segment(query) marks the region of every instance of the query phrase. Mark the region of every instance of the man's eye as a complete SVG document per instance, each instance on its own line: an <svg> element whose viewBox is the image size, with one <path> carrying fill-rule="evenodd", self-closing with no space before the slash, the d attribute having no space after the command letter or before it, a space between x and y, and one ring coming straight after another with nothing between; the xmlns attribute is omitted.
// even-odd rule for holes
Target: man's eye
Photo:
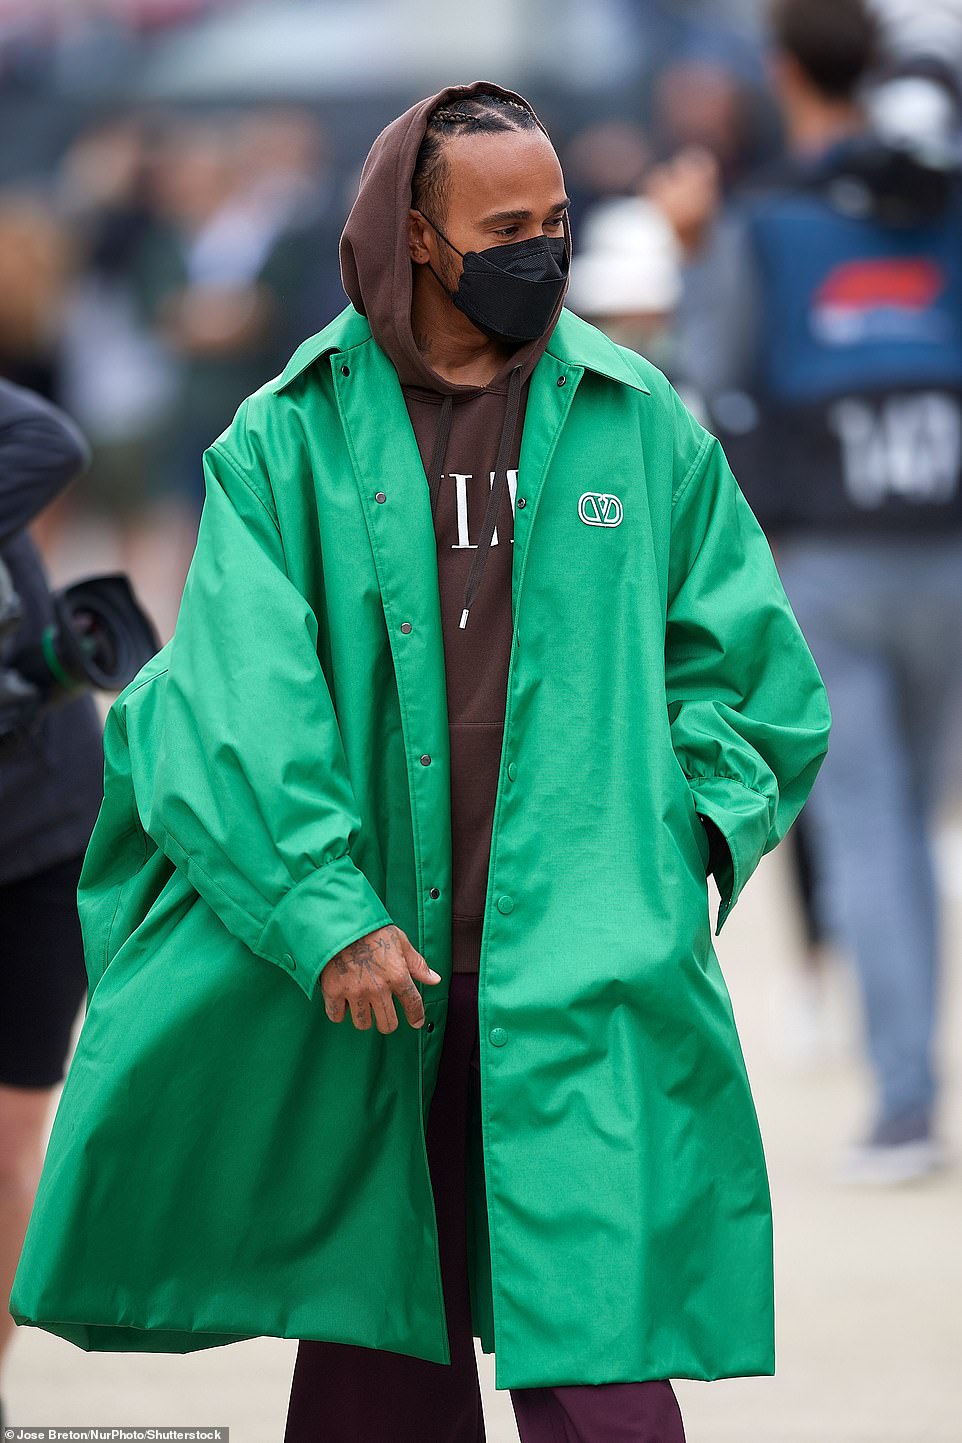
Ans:
<svg viewBox="0 0 962 1443"><path fill-rule="evenodd" d="M517 233L517 226L513 225L506 227L497 229L494 233L498 235L507 238Z"/></svg>

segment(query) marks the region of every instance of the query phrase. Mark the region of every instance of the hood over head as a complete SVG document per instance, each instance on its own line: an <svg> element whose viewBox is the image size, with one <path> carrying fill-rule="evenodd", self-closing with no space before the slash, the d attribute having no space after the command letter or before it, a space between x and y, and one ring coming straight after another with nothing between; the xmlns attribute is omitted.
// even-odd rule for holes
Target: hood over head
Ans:
<svg viewBox="0 0 962 1443"><path fill-rule="evenodd" d="M412 266L408 245L408 216L414 167L430 113L440 104L489 91L521 104L534 114L532 106L517 93L491 82L479 81L448 87L414 105L392 122L376 137L362 169L358 195L346 222L339 245L343 287L356 310L367 317L375 340L393 362L402 385L415 385L454 395L475 392L480 388L448 382L427 365L416 344L411 326ZM564 305L561 298L543 336L517 347L495 379L495 383L520 365L525 378L537 363ZM566 215L564 233L570 255L571 239Z"/></svg>

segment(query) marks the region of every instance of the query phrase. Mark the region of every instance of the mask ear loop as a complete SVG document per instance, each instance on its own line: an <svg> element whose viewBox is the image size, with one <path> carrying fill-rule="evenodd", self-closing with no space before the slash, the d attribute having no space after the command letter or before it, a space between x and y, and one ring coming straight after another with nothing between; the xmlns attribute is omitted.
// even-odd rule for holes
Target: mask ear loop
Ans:
<svg viewBox="0 0 962 1443"><path fill-rule="evenodd" d="M414 208L445 243L460 256L465 256L449 240L436 224L418 208ZM453 299L453 294L444 283L442 279L434 269L433 265L428 261L428 268L449 299Z"/></svg>
<svg viewBox="0 0 962 1443"><path fill-rule="evenodd" d="M463 258L464 253L459 251L435 223L418 208L415 208L418 214L420 214L442 239L453 250Z"/></svg>

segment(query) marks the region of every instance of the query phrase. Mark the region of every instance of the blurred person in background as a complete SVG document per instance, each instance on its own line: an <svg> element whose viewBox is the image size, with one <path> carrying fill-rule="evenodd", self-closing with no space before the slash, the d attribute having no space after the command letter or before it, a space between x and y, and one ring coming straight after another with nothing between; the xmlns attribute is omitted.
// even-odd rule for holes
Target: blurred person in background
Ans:
<svg viewBox="0 0 962 1443"><path fill-rule="evenodd" d="M275 310L270 343L278 368L306 335L322 328L343 308L344 295L336 249L345 217L357 188L344 190L335 174L332 138L314 115L304 107L272 105L252 111L244 124L242 141L248 188L281 233L276 244L284 248L286 275L277 257L271 259L269 275L275 275Z"/></svg>
<svg viewBox="0 0 962 1443"><path fill-rule="evenodd" d="M0 1008L0 1279L4 1304L0 1321L0 1366L15 1326L6 1306L41 1168L45 1125L54 1089L64 1077L72 1028L87 988L76 892L85 849L103 796L103 757L99 713L89 692L49 710L27 729L20 726L22 683L7 669L17 651L36 645L55 617L44 567L28 526L45 507L83 472L91 456L84 436L66 414L25 388L0 379L0 588L4 604L0 637L0 982L4 994Z"/></svg>
<svg viewBox="0 0 962 1443"><path fill-rule="evenodd" d="M713 158L726 189L739 180L756 159L764 131L758 122L756 94L731 58L704 52L698 46L690 53L683 52L668 59L652 78L652 135L657 158L662 162L685 151L708 152Z"/></svg>
<svg viewBox="0 0 962 1443"><path fill-rule="evenodd" d="M882 54L877 20L864 0L778 0L771 8L774 87L785 121L789 155L780 170L753 189L719 228L705 286L689 300L686 357L749 500L772 542L786 591L827 684L833 715L832 745L802 818L809 845L814 905L823 934L838 940L854 964L875 1098L872 1118L839 1159L839 1178L884 1184L927 1174L946 1160L936 1124L939 1083L936 1056L941 948L940 907L931 836L962 677L962 207L957 160L943 132L896 139L869 123L865 81Z"/></svg>
<svg viewBox="0 0 962 1443"><path fill-rule="evenodd" d="M721 202L722 165L713 147L697 128L690 139L680 135L678 148L656 165L647 137L641 127L622 121L608 121L585 127L574 135L565 149L565 168L572 200L570 214L572 227L584 238L587 251L599 253L576 263L576 270L588 275L592 294L597 294L609 244L617 250L611 261L620 272L634 250L656 266L655 291L659 291L668 271L678 279L678 268L699 251ZM675 236L665 232L666 220ZM594 230L599 225L607 238Z"/></svg>
<svg viewBox="0 0 962 1443"><path fill-rule="evenodd" d="M311 114L297 107L274 107L239 114L209 130L172 117L148 124L134 115L117 116L80 135L62 159L57 191L58 210L72 233L77 257L59 329L59 397L90 439L94 457L82 491L54 507L56 526L47 521L43 540L49 553L80 516L107 531L123 569L135 576L164 637L170 636L196 531L198 487L189 458L217 432L247 389L276 370L304 330L324 324L340 305L340 276L318 257L335 243L342 218L331 194L327 140ZM187 290L182 289L193 265L202 269Z"/></svg>
<svg viewBox="0 0 962 1443"><path fill-rule="evenodd" d="M155 220L135 261L132 280L143 316L176 360L177 390L165 427L169 442L159 461L167 470L164 483L196 519L204 493L198 455L229 421L240 399L275 374L301 316L303 297L314 263L314 169L320 163L321 143L306 117L241 115L201 121L172 121L152 165L151 202Z"/></svg>
<svg viewBox="0 0 962 1443"><path fill-rule="evenodd" d="M721 187L722 173L716 158L710 148L692 145L684 148L652 169L646 177L643 192L658 208L673 230L682 249L682 259L687 273L693 263L697 264L707 236L721 204Z"/></svg>
<svg viewBox="0 0 962 1443"><path fill-rule="evenodd" d="M625 120L607 120L588 125L575 133L564 148L564 166L571 203L569 211L572 228L580 232L582 221L599 204L608 199L637 195L651 163L650 145L642 128Z"/></svg>
<svg viewBox="0 0 962 1443"><path fill-rule="evenodd" d="M727 30L712 6L710 19L695 6L688 16L689 33L677 53L670 55L651 77L652 109L651 125L655 160L637 191L654 202L673 226L681 248L685 292L702 262L703 249L724 198L765 151L772 127L762 107L750 49Z"/></svg>
<svg viewBox="0 0 962 1443"><path fill-rule="evenodd" d="M72 247L69 233L46 196L25 186L0 192L0 375L53 401L56 389L57 342L62 318L63 302L72 265Z"/></svg>
<svg viewBox="0 0 962 1443"><path fill-rule="evenodd" d="M145 123L125 114L81 133L62 158L56 191L58 210L73 234L77 260L65 297L59 339L59 399L83 430L93 454L83 487L68 491L55 508L56 534L49 525L44 532L45 553L51 556L65 539L77 545L78 523L87 521L109 536L122 569L131 573L142 587L165 637L171 632L181 588L176 563L191 548L191 517L164 487L163 443L177 384L176 358L161 336L151 328L137 305L132 272L153 223L148 188L152 139Z"/></svg>

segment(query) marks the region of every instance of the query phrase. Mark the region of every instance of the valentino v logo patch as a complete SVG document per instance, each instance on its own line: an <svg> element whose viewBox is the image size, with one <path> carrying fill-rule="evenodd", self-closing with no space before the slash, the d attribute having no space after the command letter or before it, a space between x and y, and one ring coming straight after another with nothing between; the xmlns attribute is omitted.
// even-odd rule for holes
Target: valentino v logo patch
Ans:
<svg viewBox="0 0 962 1443"><path fill-rule="evenodd" d="M579 498L578 513L582 521L589 525L611 527L617 526L623 520L623 510L621 501L616 495L609 493L586 492Z"/></svg>

